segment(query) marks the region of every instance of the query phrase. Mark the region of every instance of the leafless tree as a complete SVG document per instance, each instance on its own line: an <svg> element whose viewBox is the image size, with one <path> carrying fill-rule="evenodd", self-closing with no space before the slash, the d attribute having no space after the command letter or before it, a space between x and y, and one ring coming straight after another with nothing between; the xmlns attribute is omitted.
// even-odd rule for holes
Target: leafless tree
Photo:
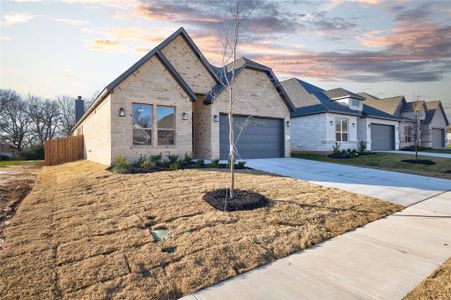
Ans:
<svg viewBox="0 0 451 300"><path fill-rule="evenodd" d="M29 95L26 100L27 102L27 107L26 112L30 119L32 124L32 132L35 139L39 144L43 145L45 141L53 138L56 134L58 126L59 116L59 107L57 102L51 100Z"/></svg>
<svg viewBox="0 0 451 300"><path fill-rule="evenodd" d="M56 101L58 105L59 114L58 123L58 134L65 136L69 136L71 130L75 124L75 99L67 95L56 96Z"/></svg>
<svg viewBox="0 0 451 300"><path fill-rule="evenodd" d="M27 105L16 92L9 90L0 90L1 109L0 110L0 130L1 142L14 148L20 151L32 142L29 135L30 131L31 120L26 112Z"/></svg>
<svg viewBox="0 0 451 300"><path fill-rule="evenodd" d="M220 78L220 84L228 91L228 109L227 113L228 117L229 135L229 163L230 185L228 198L234 198L235 182L235 170L234 172L235 154L236 149L235 146L236 141L235 137L233 117L234 111L234 107L240 99L240 93L237 86L232 84L236 75L236 64L238 56L238 48L240 41L240 31L242 23L249 17L255 8L248 5L249 2L238 0L229 0L228 5L230 16L225 20L228 25L223 34L222 47L223 45L222 62L222 75ZM226 210L227 204L227 196L224 205ZM241 134L243 128L241 128L239 135Z"/></svg>

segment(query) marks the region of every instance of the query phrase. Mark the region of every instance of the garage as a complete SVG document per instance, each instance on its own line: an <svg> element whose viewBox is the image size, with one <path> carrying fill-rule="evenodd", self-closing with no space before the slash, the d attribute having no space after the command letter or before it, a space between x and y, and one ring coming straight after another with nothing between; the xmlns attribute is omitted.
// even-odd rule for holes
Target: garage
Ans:
<svg viewBox="0 0 451 300"><path fill-rule="evenodd" d="M261 117L238 116L234 116L234 128L237 152L237 159L265 158L284 157L284 123L282 119L265 118ZM220 114L220 160L227 160L229 152L229 127L227 114Z"/></svg>
<svg viewBox="0 0 451 300"><path fill-rule="evenodd" d="M440 129L434 128L432 130L432 148L441 148L445 147L444 134L444 129Z"/></svg>
<svg viewBox="0 0 451 300"><path fill-rule="evenodd" d="M371 151L380 151L395 150L395 144L394 140L395 134L395 127L391 125L388 125L371 123Z"/></svg>

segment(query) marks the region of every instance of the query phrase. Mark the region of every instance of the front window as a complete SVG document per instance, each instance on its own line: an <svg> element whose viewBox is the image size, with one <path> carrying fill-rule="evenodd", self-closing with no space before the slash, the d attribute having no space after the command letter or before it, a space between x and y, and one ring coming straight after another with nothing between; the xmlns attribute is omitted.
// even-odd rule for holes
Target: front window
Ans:
<svg viewBox="0 0 451 300"><path fill-rule="evenodd" d="M132 105L133 127L133 145L152 145L152 105L133 103Z"/></svg>
<svg viewBox="0 0 451 300"><path fill-rule="evenodd" d="M404 129L404 141L407 142L412 142L413 140L413 130L412 126L406 126Z"/></svg>
<svg viewBox="0 0 451 300"><path fill-rule="evenodd" d="M343 142L349 141L348 140L348 120L346 119L336 119L336 141Z"/></svg>
<svg viewBox="0 0 451 300"><path fill-rule="evenodd" d="M158 132L158 145L175 145L175 108L173 107L161 106L157 106L157 110Z"/></svg>

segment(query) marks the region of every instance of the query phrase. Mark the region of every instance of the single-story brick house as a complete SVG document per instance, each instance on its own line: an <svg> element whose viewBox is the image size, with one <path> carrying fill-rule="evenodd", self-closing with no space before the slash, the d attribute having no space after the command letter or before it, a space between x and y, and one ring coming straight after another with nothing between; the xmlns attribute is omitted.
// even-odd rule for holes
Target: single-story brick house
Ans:
<svg viewBox="0 0 451 300"><path fill-rule="evenodd" d="M121 75L102 90L100 94L78 121L73 130L74 135L83 134L84 138L86 159L110 166L118 155L125 155L132 162L142 155L161 154L165 156L174 154L182 156L189 152L199 159L227 159L228 147L228 125L226 116L228 104L227 96L221 83L222 69L215 67L208 62L185 30L180 28ZM234 108L234 127L244 128L237 142L237 158L289 157L290 153L290 113L294 111L294 106L270 68L241 57L235 64L235 77L231 84L237 87L243 100L237 103Z"/></svg>
<svg viewBox="0 0 451 300"><path fill-rule="evenodd" d="M360 141L366 142L367 150L399 150L399 118L365 104L365 98L342 88L325 90L296 78L292 78L281 82L281 83L296 108L291 115L291 145L292 151L332 151L335 144L339 143L342 149L357 149Z"/></svg>
<svg viewBox="0 0 451 300"><path fill-rule="evenodd" d="M418 119L420 123L420 146L428 148L442 148L446 146L446 134L449 123L442 105L440 101L417 101L407 102L404 96L399 96L381 99L375 96L363 92L358 94L365 98L365 103L368 105L392 115L400 119L399 131L400 147L401 149L406 147L413 146L415 142L415 128L416 112L418 112Z"/></svg>

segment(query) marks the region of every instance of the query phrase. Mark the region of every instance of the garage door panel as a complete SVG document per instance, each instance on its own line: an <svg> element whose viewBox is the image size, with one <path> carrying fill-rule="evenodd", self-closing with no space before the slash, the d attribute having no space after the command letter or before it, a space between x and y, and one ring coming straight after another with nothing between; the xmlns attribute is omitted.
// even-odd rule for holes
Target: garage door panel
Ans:
<svg viewBox="0 0 451 300"><path fill-rule="evenodd" d="M283 157L283 120L277 119L253 117L249 118L245 116L234 116L234 129L236 142L235 144L238 151L239 158L258 158ZM220 159L228 159L229 145L228 140L229 136L228 127L228 119L227 115L220 115Z"/></svg>
<svg viewBox="0 0 451 300"><path fill-rule="evenodd" d="M371 123L371 151L382 151L393 150L395 149L394 142L394 126L390 125L380 124Z"/></svg>
<svg viewBox="0 0 451 300"><path fill-rule="evenodd" d="M432 130L432 148L442 148L445 146L444 137L444 129L440 129L434 128Z"/></svg>

